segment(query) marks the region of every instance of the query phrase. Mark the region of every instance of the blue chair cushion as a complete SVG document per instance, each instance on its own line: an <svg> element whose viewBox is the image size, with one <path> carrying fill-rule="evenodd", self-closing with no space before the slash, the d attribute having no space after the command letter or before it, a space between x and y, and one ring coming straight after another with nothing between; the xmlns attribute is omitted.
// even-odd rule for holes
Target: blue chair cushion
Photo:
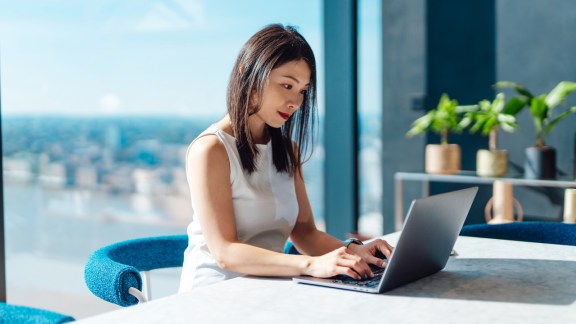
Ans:
<svg viewBox="0 0 576 324"><path fill-rule="evenodd" d="M287 241L284 247L284 253L287 254L300 255L301 253L299 252L291 241Z"/></svg>
<svg viewBox="0 0 576 324"><path fill-rule="evenodd" d="M0 323L33 323L37 324L60 323L65 323L75 321L74 317L41 309L16 305L12 305L0 302Z"/></svg>
<svg viewBox="0 0 576 324"><path fill-rule="evenodd" d="M483 224L467 225L462 228L460 235L478 237L511 240L544 243L576 246L576 224L570 224L555 222L516 222L512 223L491 225L489 224Z"/></svg>

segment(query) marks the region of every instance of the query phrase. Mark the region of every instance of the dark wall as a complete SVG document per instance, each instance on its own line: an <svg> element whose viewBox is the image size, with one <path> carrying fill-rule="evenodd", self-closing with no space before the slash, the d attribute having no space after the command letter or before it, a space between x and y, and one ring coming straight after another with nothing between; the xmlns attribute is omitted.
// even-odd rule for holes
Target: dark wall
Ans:
<svg viewBox="0 0 576 324"><path fill-rule="evenodd" d="M428 0L426 13L427 65L427 86L428 108L434 107L443 93L447 93L461 104L473 104L483 99L492 99L495 91L490 87L496 81L496 47L495 0L452 1L444 0ZM476 153L478 149L487 148L487 139L479 135L473 135L466 131L461 134L450 136L449 142L459 144L462 152L462 170L476 170ZM490 186L482 186L466 220L466 224L484 222L484 206L489 199L492 191ZM432 183L430 189L431 195L472 186L467 184ZM432 144L439 143L439 138L436 134L428 133L427 143Z"/></svg>
<svg viewBox="0 0 576 324"><path fill-rule="evenodd" d="M572 0L541 1L537 0L499 0L497 4L497 80L512 80L526 85L535 95L550 91L559 81L565 80L576 81L576 2ZM531 188L517 188L514 193L523 206L528 218L551 220L562 220L563 189ZM548 136L547 143L557 149L557 169L574 180L573 160L576 126L576 115L571 115L558 124ZM520 127L514 134L500 134L500 146L509 150L510 162L522 166L525 148L534 144L535 134L531 117L526 110L518 116ZM568 105L560 107L559 112L576 104L576 92L568 97Z"/></svg>
<svg viewBox="0 0 576 324"><path fill-rule="evenodd" d="M382 10L383 40L383 199L384 231L393 231L394 193L394 173L400 171L423 171L424 147L426 143L437 143L438 137L432 134L426 137L407 139L403 136L413 121L425 112L417 110L420 97L425 98L425 109L434 108L440 96L444 91L463 104L471 104L483 99L492 99L496 92L490 86L498 80L510 80L523 83L537 94L549 90L562 79L576 81L576 64L572 53L576 53L576 39L573 32L576 28L576 2L569 0L542 1L538 0L475 0L471 1L427 0L411 1L383 0ZM528 188L515 187L515 195L523 206L528 219L561 220L562 189ZM557 148L558 169L572 177L573 157L576 126L576 114L559 123L548 139L548 144ZM519 117L520 128L515 134L501 133L499 147L510 150L511 165L523 166L524 148L533 144L534 134L532 122L528 112L524 110ZM476 149L487 147L487 140L479 135L464 134L451 137L451 141L462 146L464 170L475 170ZM466 223L484 222L483 208L491 194L491 186L483 186ZM419 183L406 183L404 205L421 194ZM431 189L432 193L461 188L467 185L435 184ZM573 106L576 102L576 92L568 99Z"/></svg>

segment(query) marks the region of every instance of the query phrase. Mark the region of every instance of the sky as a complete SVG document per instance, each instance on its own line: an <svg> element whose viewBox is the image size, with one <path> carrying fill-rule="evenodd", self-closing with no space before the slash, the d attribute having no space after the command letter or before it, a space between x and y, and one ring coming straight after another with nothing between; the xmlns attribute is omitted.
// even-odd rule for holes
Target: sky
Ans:
<svg viewBox="0 0 576 324"><path fill-rule="evenodd" d="M145 115L222 116L225 111L225 94L229 74L237 54L244 42L254 33L267 24L277 22L296 26L312 46L318 61L319 91L319 109L323 112L323 91L322 0L241 0L81 0L30 0L24 1L0 0L0 75L2 115L48 114L53 115ZM379 42L361 40L361 59L360 72L362 106L377 109L379 98L378 68ZM362 0L360 32L369 40L378 30L376 10L378 0Z"/></svg>

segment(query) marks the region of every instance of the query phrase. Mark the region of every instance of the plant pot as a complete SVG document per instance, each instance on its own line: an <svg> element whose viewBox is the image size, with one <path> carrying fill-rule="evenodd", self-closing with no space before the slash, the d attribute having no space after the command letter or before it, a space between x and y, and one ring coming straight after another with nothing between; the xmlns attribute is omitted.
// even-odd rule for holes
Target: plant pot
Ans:
<svg viewBox="0 0 576 324"><path fill-rule="evenodd" d="M525 150L524 173L526 179L556 179L556 151L553 147L546 146L540 147L529 147Z"/></svg>
<svg viewBox="0 0 576 324"><path fill-rule="evenodd" d="M457 173L461 167L461 152L459 144L427 144L425 152L425 170L427 173L438 174L447 174L449 175Z"/></svg>
<svg viewBox="0 0 576 324"><path fill-rule="evenodd" d="M478 176L485 177L499 177L503 176L507 173L508 167L508 154L507 150L488 150L482 149L477 151L476 162L476 172Z"/></svg>

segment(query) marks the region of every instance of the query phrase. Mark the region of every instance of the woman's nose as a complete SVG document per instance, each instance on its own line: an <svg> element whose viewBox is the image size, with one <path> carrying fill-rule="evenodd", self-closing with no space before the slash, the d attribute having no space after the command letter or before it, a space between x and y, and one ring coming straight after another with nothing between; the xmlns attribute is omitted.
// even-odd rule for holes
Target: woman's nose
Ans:
<svg viewBox="0 0 576 324"><path fill-rule="evenodd" d="M301 105L303 101L303 99L299 96L291 96L288 100L288 101L287 105L289 109L294 110L298 109Z"/></svg>

